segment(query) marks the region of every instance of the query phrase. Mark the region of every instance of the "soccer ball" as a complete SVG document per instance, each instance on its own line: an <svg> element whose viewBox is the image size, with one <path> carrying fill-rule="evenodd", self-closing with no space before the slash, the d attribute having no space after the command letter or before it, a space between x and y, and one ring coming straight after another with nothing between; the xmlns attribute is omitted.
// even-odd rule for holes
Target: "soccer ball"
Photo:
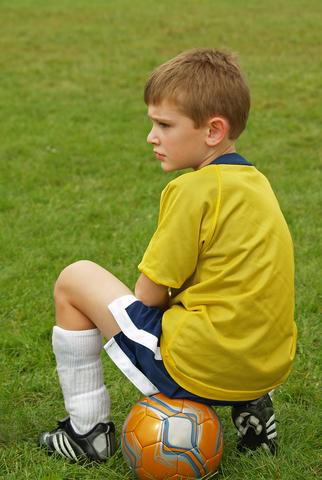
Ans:
<svg viewBox="0 0 322 480"><path fill-rule="evenodd" d="M200 403L184 399L171 399L160 393L149 397L145 397L132 408L123 425L121 445L123 456L131 469L139 480L176 480L199 479L217 470L223 451L223 438L221 422L212 408Z"/></svg>

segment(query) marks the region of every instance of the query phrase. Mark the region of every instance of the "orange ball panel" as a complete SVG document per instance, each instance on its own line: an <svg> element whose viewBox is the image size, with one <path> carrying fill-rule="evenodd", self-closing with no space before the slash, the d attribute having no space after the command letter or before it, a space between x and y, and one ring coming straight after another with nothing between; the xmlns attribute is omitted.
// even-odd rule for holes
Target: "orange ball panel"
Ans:
<svg viewBox="0 0 322 480"><path fill-rule="evenodd" d="M206 467L207 467L209 471L213 472L217 471L220 463L222 454L219 454L214 457L206 461Z"/></svg>
<svg viewBox="0 0 322 480"><path fill-rule="evenodd" d="M161 394L157 394L151 397L147 397L142 400L148 404L147 409L147 414L155 418L160 418L160 413L164 414L168 416L172 416L177 414L182 411L183 405L183 400L177 399L171 399L171 403L165 395Z"/></svg>
<svg viewBox="0 0 322 480"><path fill-rule="evenodd" d="M136 404L132 409L126 419L123 427L123 431L134 431L140 422L146 415L146 409L145 407L138 404Z"/></svg>
<svg viewBox="0 0 322 480"><path fill-rule="evenodd" d="M191 477L191 475L187 476L181 474L177 474L173 476L166 480L192 480L197 478L195 476ZM199 480L199 477L198 478Z"/></svg>
<svg viewBox="0 0 322 480"><path fill-rule="evenodd" d="M202 453L206 458L210 458L216 455L223 450L223 439L221 425L217 419L215 420L208 420L198 427L199 443L199 448Z"/></svg>
<svg viewBox="0 0 322 480"><path fill-rule="evenodd" d="M142 463L142 448L137 439L134 432L127 432L122 434L122 446L121 444L123 454L127 460L127 463L133 468L140 467Z"/></svg>
<svg viewBox="0 0 322 480"><path fill-rule="evenodd" d="M148 472L152 475L155 480L163 480L167 479L173 475L177 473L177 459L176 455L172 455L166 456L162 454L162 447L161 443L157 443L157 444L145 447L142 454L142 466L146 472Z"/></svg>
<svg viewBox="0 0 322 480"><path fill-rule="evenodd" d="M188 478L199 478L203 477L207 472L204 466L205 459L200 457L196 451L197 455L195 455L194 450L185 452L185 454L179 455L178 466L178 474L179 474ZM197 477L196 476L196 470L194 469L198 469L199 473ZM193 463L196 466L193 469Z"/></svg>
<svg viewBox="0 0 322 480"><path fill-rule="evenodd" d="M196 402L191 401L189 400L185 400L183 408L183 412L186 413L190 413L197 414L198 418L198 423L202 423L208 420L213 418L214 414L213 410L209 406Z"/></svg>
<svg viewBox="0 0 322 480"><path fill-rule="evenodd" d="M136 475L139 480L155 480L155 477L150 474L152 473L147 472L142 468L138 468L135 472Z"/></svg>
<svg viewBox="0 0 322 480"><path fill-rule="evenodd" d="M149 417L144 417L137 426L135 430L135 434L140 444L143 447L154 444L161 441L162 426L162 422L159 421L161 420Z"/></svg>
<svg viewBox="0 0 322 480"><path fill-rule="evenodd" d="M182 399L173 399L175 398L170 399L165 395L161 393L160 393L153 396L157 398L157 399L169 405L170 405L170 407L180 411L182 411L184 400Z"/></svg>

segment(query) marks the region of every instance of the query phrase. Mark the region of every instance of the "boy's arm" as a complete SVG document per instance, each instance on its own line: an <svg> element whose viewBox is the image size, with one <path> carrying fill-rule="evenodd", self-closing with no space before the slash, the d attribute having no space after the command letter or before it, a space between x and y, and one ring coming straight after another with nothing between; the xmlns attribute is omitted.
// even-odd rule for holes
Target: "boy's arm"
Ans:
<svg viewBox="0 0 322 480"><path fill-rule="evenodd" d="M136 283L135 288L135 296L147 306L154 306L162 308L167 309L169 305L169 298L168 287L161 285L157 284L148 278L145 274L141 273Z"/></svg>

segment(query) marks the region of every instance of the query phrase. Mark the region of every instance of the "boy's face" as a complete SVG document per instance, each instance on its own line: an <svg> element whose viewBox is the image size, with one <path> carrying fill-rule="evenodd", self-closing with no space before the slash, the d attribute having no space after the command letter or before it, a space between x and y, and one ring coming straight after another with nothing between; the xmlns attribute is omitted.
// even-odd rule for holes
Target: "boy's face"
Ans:
<svg viewBox="0 0 322 480"><path fill-rule="evenodd" d="M197 169L209 156L209 147L206 142L207 135L209 130L208 126L195 128L192 120L179 111L175 104L164 101L157 105L148 105L148 116L152 122L152 128L147 138L147 142L153 145L153 150L158 161L160 161L162 169L166 172L188 168Z"/></svg>

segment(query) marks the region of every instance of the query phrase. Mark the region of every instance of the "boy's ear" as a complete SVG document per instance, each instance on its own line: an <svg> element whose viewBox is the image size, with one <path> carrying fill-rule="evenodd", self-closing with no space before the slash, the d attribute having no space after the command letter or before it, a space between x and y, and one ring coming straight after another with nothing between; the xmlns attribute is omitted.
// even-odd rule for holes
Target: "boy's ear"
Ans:
<svg viewBox="0 0 322 480"><path fill-rule="evenodd" d="M214 117L209 120L208 124L208 128L206 142L208 146L212 147L217 145L228 135L230 126L228 121L223 117Z"/></svg>

